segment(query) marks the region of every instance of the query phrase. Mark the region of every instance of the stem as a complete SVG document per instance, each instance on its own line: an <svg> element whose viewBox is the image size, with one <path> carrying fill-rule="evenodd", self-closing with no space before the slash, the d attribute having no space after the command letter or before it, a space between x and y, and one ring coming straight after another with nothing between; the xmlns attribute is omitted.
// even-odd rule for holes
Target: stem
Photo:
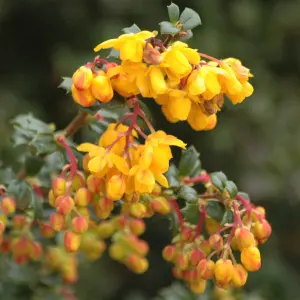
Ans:
<svg viewBox="0 0 300 300"><path fill-rule="evenodd" d="M206 215L206 211L204 205L199 206L201 207L201 212L199 220L197 225L195 229L197 235L199 235L203 226L205 219Z"/></svg>
<svg viewBox="0 0 300 300"><path fill-rule="evenodd" d="M209 59L216 62L220 64L222 64L222 61L211 56L204 53L202 53L198 52L200 56L204 57L205 58Z"/></svg>
<svg viewBox="0 0 300 300"><path fill-rule="evenodd" d="M135 125L134 127L137 132L145 139L147 139L147 136L141 129L138 125Z"/></svg>
<svg viewBox="0 0 300 300"><path fill-rule="evenodd" d="M167 47L169 43L170 43L173 38L174 37L170 34L169 34L163 43L163 46L166 47Z"/></svg>
<svg viewBox="0 0 300 300"><path fill-rule="evenodd" d="M184 226L184 222L183 217L180 211L180 209L178 205L178 204L175 199L170 199L170 201L177 216L181 229L182 230Z"/></svg>
<svg viewBox="0 0 300 300"><path fill-rule="evenodd" d="M64 131L64 135L66 138L71 136L75 134L81 126L83 126L85 122L85 120L88 114L87 112L79 111L77 115L75 117L67 126Z"/></svg>
<svg viewBox="0 0 300 300"><path fill-rule="evenodd" d="M248 224L247 224L249 228L251 226L252 218L251 216L252 212L252 207L251 205L246 199L239 195L238 196L237 194L236 199L239 200L246 209L247 211Z"/></svg>
<svg viewBox="0 0 300 300"><path fill-rule="evenodd" d="M205 184L206 183L210 182L210 176L206 172L196 177L184 180L184 183L187 184L200 182Z"/></svg>
<svg viewBox="0 0 300 300"><path fill-rule="evenodd" d="M139 108L139 112L138 112L140 117L142 117L142 118L145 122L149 129L150 129L151 133L154 133L155 131L155 130L150 121L145 114L144 111Z"/></svg>
<svg viewBox="0 0 300 300"><path fill-rule="evenodd" d="M242 224L239 214L238 208L236 202L233 202L234 214L234 221L232 227L232 229L225 245L224 248L228 248L229 249L233 238L237 227L240 223L241 226Z"/></svg>

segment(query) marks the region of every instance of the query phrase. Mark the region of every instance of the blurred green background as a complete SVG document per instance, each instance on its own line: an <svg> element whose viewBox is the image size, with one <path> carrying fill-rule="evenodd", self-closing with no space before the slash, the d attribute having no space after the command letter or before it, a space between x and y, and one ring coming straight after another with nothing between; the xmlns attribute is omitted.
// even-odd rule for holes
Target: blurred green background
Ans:
<svg viewBox="0 0 300 300"><path fill-rule="evenodd" d="M300 127L300 16L300 0L194 0L175 1L182 9L186 6L194 9L201 15L203 25L194 30L194 38L190 41L191 46L218 58L237 57L254 73L255 94L241 105L235 106L228 103L219 115L219 124L215 130L202 133L194 132L185 123L169 124L163 117L158 106L149 100L151 108L156 118L156 127L161 128L191 144L195 144L201 155L204 167L209 171L221 170L243 190L248 192L256 203L266 206L268 217L274 229L274 234L269 242L262 246L263 264L261 271L250 275L250 280L246 287L246 299L278 299L287 300L300 299L300 168L300 141L298 134ZM76 112L71 98L58 88L62 76L71 76L78 66L94 58L93 47L103 40L117 36L122 28L136 23L143 29L155 30L159 22L167 19L166 5L171 2L155 0L0 0L0 137L0 160L5 161L13 159L9 144L11 128L8 122L15 114L31 111L38 117L48 122L55 122L59 128L64 127ZM136 276L105 256L97 263L82 266L82 276L76 287L79 300L110 299L142 300L154 297L161 288L169 286L172 282L170 266L161 259L161 249L170 239L167 222L159 219L149 226L145 237L152 245L149 257L151 267L145 275ZM204 296L198 299L209 299Z"/></svg>

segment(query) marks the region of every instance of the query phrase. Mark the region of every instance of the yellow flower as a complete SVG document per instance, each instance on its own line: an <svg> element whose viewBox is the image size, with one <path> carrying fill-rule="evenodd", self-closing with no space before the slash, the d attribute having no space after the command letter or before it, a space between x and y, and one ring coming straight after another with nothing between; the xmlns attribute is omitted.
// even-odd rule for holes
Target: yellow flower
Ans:
<svg viewBox="0 0 300 300"><path fill-rule="evenodd" d="M124 194L126 189L126 185L125 176L120 173L115 175L114 175L109 178L106 185L106 192L108 197L113 200L120 200Z"/></svg>
<svg viewBox="0 0 300 300"><path fill-rule="evenodd" d="M149 135L147 140L146 143L147 145L148 143L155 147L159 146L157 145L161 145L176 146L184 149L186 148L186 144L184 142L172 135L167 135L164 131L160 130L154 133Z"/></svg>
<svg viewBox="0 0 300 300"><path fill-rule="evenodd" d="M243 66L240 60L233 58L228 58L223 60L222 61L222 62L227 64L231 66L231 67L234 71L238 79L241 83L243 83L249 80L250 77L253 77L253 75L251 74L249 69Z"/></svg>
<svg viewBox="0 0 300 300"><path fill-rule="evenodd" d="M104 42L95 47L94 50L96 52L102 49L113 48L120 51L120 60L129 60L135 62L141 62L143 58L144 52L144 48L146 43L145 41L150 38L156 36L157 32L142 31L135 34L132 33L120 35L117 39L111 39Z"/></svg>

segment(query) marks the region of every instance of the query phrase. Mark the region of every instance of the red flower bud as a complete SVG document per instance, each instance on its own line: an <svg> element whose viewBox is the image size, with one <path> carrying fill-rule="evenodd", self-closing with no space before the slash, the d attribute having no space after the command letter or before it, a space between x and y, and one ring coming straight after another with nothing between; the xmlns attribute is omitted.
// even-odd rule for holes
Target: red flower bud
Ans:
<svg viewBox="0 0 300 300"><path fill-rule="evenodd" d="M40 226L40 230L42 235L46 238L50 238L54 236L55 234L55 232L50 224L46 223L41 223Z"/></svg>
<svg viewBox="0 0 300 300"><path fill-rule="evenodd" d="M68 214L73 210L74 206L74 201L71 197L67 196L61 196L56 199L56 206L57 212L63 215L67 215Z"/></svg>
<svg viewBox="0 0 300 300"><path fill-rule="evenodd" d="M220 251L223 247L223 237L222 239L221 235L217 234L212 234L214 235L210 236L209 240L208 240L210 247L216 250Z"/></svg>
<svg viewBox="0 0 300 300"><path fill-rule="evenodd" d="M261 258L259 249L257 247L251 246L253 247L245 248L243 249L241 253L241 261L244 267L249 271L256 271L260 269L261 265Z"/></svg>
<svg viewBox="0 0 300 300"><path fill-rule="evenodd" d="M90 89L81 90L76 88L77 87L73 84L71 89L73 98L76 103L84 107L89 107L95 104L96 100L95 96L92 93Z"/></svg>
<svg viewBox="0 0 300 300"><path fill-rule="evenodd" d="M104 74L105 75L101 74L97 76L92 80L91 89L91 91L95 98L96 98L101 102L108 102L112 99L114 94L113 89L111 85L110 79Z"/></svg>
<svg viewBox="0 0 300 300"><path fill-rule="evenodd" d="M205 256L204 252L199 249L192 249L190 253L189 252L190 257L190 261L191 265L192 266L196 267L198 265L201 260L205 258Z"/></svg>
<svg viewBox="0 0 300 300"><path fill-rule="evenodd" d="M89 226L87 220L82 216L78 216L74 218L73 217L72 224L72 228L73 232L80 234L86 232Z"/></svg>
<svg viewBox="0 0 300 300"><path fill-rule="evenodd" d="M0 206L4 214L13 214L15 212L16 208L16 204L14 199L10 197L4 197L0 203Z"/></svg>
<svg viewBox="0 0 300 300"><path fill-rule="evenodd" d="M89 175L87 179L87 184L88 190L92 193L99 194L103 189L104 181L100 178L94 175Z"/></svg>
<svg viewBox="0 0 300 300"><path fill-rule="evenodd" d="M111 237L112 235L115 231L115 227L113 223L108 221L103 221L103 222L99 224L97 230L99 237L104 238L104 239L107 238Z"/></svg>
<svg viewBox="0 0 300 300"><path fill-rule="evenodd" d="M125 258L126 254L125 247L123 245L115 243L116 244L112 244L109 248L109 255L110 255L112 259L116 260L121 261Z"/></svg>
<svg viewBox="0 0 300 300"><path fill-rule="evenodd" d="M61 214L58 213L54 213L50 215L50 223L52 227L55 231L60 231L64 229L66 225L65 220L65 216Z"/></svg>
<svg viewBox="0 0 300 300"><path fill-rule="evenodd" d="M268 221L266 220L262 220L262 222L257 221L254 226L253 231L254 234L259 243L262 244L269 238L272 232L272 228Z"/></svg>
<svg viewBox="0 0 300 300"><path fill-rule="evenodd" d="M151 205L154 211L160 214L165 215L170 213L171 207L170 203L166 198L162 197L156 197L151 201Z"/></svg>
<svg viewBox="0 0 300 300"><path fill-rule="evenodd" d="M74 199L74 201L77 206L84 207L88 205L91 201L92 197L91 193L87 188L83 187L80 187L75 194Z"/></svg>
<svg viewBox="0 0 300 300"><path fill-rule="evenodd" d="M142 258L136 254L132 253L133 254L129 254L128 257L126 257L124 262L127 267L132 271L138 274L142 274L143 273L147 270L149 265L147 259L143 258Z"/></svg>
<svg viewBox="0 0 300 300"><path fill-rule="evenodd" d="M199 273L202 279L206 280L210 280L213 277L215 268L215 264L212 260L202 259L199 263L197 267Z"/></svg>
<svg viewBox="0 0 300 300"><path fill-rule="evenodd" d="M138 236L144 233L146 227L144 221L140 219L130 219L128 224L130 229L132 233Z"/></svg>
<svg viewBox="0 0 300 300"><path fill-rule="evenodd" d="M145 205L141 203L137 202L139 203L134 203L130 205L130 213L133 217L140 218L144 217L144 216L146 213L147 209Z"/></svg>
<svg viewBox="0 0 300 300"><path fill-rule="evenodd" d="M75 252L79 249L80 243L80 235L77 234L71 231L66 231L64 237L64 243L65 249L69 252Z"/></svg>
<svg viewBox="0 0 300 300"><path fill-rule="evenodd" d="M36 242L32 241L34 242L29 243L28 249L29 247L28 253L31 260L37 261L41 258L43 251L42 245L40 243Z"/></svg>
<svg viewBox="0 0 300 300"><path fill-rule="evenodd" d="M197 294L201 294L205 291L206 287L206 282L207 281L199 279L201 280L199 280L194 282L190 282L189 285L189 287L193 293Z"/></svg>
<svg viewBox="0 0 300 300"><path fill-rule="evenodd" d="M165 260L169 262L174 262L177 256L177 250L175 246L173 245L168 245L166 246L165 246L163 250L162 255Z"/></svg>
<svg viewBox="0 0 300 300"><path fill-rule="evenodd" d="M57 197L65 195L66 191L66 180L62 177L56 177L52 182L52 188L54 196Z"/></svg>
<svg viewBox="0 0 300 300"><path fill-rule="evenodd" d="M189 265L189 259L188 255L184 253L181 253L177 255L176 260L176 265L179 269L184 270L188 269Z"/></svg>
<svg viewBox="0 0 300 300"><path fill-rule="evenodd" d="M80 68L76 70L72 77L72 81L76 88L81 90L89 88L92 82L93 76L91 69L85 66L81 66Z"/></svg>

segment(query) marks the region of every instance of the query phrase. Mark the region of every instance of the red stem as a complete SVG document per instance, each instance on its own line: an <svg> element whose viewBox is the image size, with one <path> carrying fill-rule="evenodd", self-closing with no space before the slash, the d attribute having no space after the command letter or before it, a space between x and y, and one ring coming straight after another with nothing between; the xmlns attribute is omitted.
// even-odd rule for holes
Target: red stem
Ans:
<svg viewBox="0 0 300 300"><path fill-rule="evenodd" d="M201 55L199 56L202 56L203 57L219 63L220 64L222 64L222 61L211 56L204 53L197 52Z"/></svg>
<svg viewBox="0 0 300 300"><path fill-rule="evenodd" d="M204 205L201 205L201 212L199 220L197 225L195 229L197 235L199 235L203 226L205 219L206 215L206 211Z"/></svg>
<svg viewBox="0 0 300 300"><path fill-rule="evenodd" d="M170 201L177 216L181 229L182 230L184 226L184 220L179 208L178 204L175 199L171 199Z"/></svg>
<svg viewBox="0 0 300 300"><path fill-rule="evenodd" d="M184 183L187 184L200 182L205 184L206 183L210 182L210 177L208 173L204 173L196 177L184 180Z"/></svg>
<svg viewBox="0 0 300 300"><path fill-rule="evenodd" d="M150 121L145 114L144 111L139 108L139 112L138 112L140 117L143 119L151 132L152 133L156 132L155 131L155 130Z"/></svg>

